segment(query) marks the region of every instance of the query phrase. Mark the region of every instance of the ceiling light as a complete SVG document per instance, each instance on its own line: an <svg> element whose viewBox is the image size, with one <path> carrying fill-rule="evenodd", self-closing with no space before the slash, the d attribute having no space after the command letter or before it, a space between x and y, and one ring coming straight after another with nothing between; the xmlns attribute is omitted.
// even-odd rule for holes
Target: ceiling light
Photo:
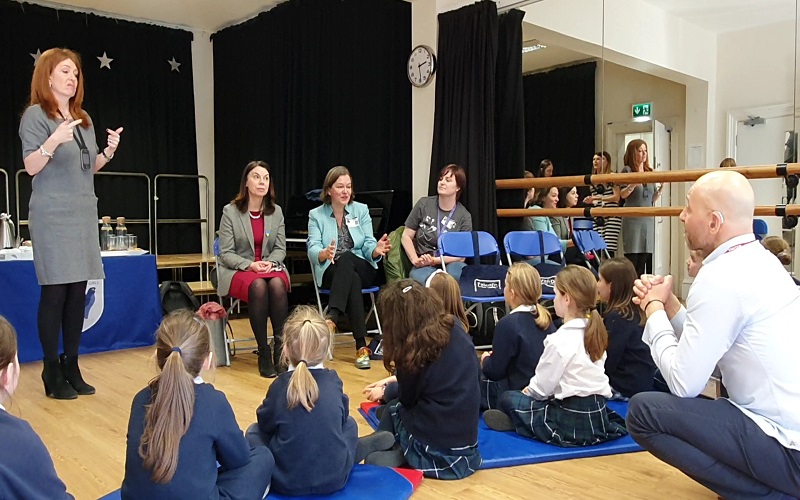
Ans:
<svg viewBox="0 0 800 500"><path fill-rule="evenodd" d="M537 40L530 40L531 45L523 46L522 49L522 54L539 50L544 49L548 46L541 43Z"/></svg>

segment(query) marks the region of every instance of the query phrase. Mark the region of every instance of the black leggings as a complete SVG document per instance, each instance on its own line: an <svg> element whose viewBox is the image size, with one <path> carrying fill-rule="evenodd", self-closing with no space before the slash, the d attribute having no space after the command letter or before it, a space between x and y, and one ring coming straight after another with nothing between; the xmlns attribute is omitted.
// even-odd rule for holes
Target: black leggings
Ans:
<svg viewBox="0 0 800 500"><path fill-rule="evenodd" d="M363 297L361 293L362 288L372 286L376 277L376 270L365 260L348 251L342 254L336 262L328 266L322 277L322 287L330 289L329 306L329 313L332 320L337 324L341 314L346 313L350 320L354 337L358 342L366 337L365 311Z"/></svg>
<svg viewBox="0 0 800 500"><path fill-rule="evenodd" d="M85 302L86 280L82 282L42 286L41 294L37 318L40 342L42 346L44 361L52 361L58 359L59 351L59 333L63 331L63 341L64 353L68 356L77 356L83 327Z"/></svg>
<svg viewBox="0 0 800 500"><path fill-rule="evenodd" d="M255 279L248 288L248 313L250 324L255 336L259 349L267 348L267 318L271 319L273 330L273 334L276 339L282 340L284 323L288 315L288 302L286 285L282 279L275 277L268 279Z"/></svg>

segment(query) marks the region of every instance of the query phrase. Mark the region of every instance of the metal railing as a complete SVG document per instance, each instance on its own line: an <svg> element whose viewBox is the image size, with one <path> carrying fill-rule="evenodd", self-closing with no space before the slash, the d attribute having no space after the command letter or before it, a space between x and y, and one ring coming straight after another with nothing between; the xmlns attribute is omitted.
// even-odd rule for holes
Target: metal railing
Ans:
<svg viewBox="0 0 800 500"><path fill-rule="evenodd" d="M210 213L210 188L208 178L203 175L179 174L159 174L154 177L153 183L154 189L154 241L155 243L151 252L158 256L158 224L201 224L202 243L203 248L210 248L209 243L213 241L213 227L208 218ZM158 195L158 180L165 179L196 179L205 181L205 215L201 214L201 218L159 218L158 207L159 196ZM207 225L204 231L202 224Z"/></svg>

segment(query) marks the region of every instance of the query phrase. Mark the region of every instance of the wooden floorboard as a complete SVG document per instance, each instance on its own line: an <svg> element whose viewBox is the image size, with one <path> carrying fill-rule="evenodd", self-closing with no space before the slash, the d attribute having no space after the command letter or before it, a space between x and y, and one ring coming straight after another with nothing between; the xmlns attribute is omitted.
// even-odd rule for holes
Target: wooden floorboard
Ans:
<svg viewBox="0 0 800 500"><path fill-rule="evenodd" d="M18 389L7 409L13 414L29 421L42 438L53 457L58 474L66 483L70 492L78 499L93 499L119 488L124 472L126 430L132 397L156 374L151 347L81 356L81 366L86 380L97 387L97 394L70 401L58 401L44 397L41 379L41 363L28 363L23 365ZM716 495L645 452L480 471L471 477L460 481L424 480L414 499L457 498L461 500L528 498L567 499L658 499L669 498L715 500ZM258 376L256 358L249 349L240 348L230 367L221 367L205 378L226 394L235 412L238 423L243 430L254 421L256 408L263 399L271 380ZM356 410L363 399L361 391L366 384L386 375L380 362L373 361L371 370L358 370L353 365L355 350L352 345L337 346L335 359L326 366L336 369L350 398L351 413L358 423L361 436L372 431ZM238 337L252 336L246 320L236 320L234 329Z"/></svg>

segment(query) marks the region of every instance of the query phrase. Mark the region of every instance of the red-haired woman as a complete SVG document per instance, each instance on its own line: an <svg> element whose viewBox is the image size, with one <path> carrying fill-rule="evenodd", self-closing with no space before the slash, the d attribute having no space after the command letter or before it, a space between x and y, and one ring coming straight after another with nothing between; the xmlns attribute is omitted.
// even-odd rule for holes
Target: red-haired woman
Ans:
<svg viewBox="0 0 800 500"><path fill-rule="evenodd" d="M95 124L82 108L84 91L80 57L69 49L53 48L44 52L36 62L32 78L29 106L22 116L19 129L25 169L33 177L29 211L29 224L33 247L34 263L39 283L42 287L38 313L38 327L44 362L42 377L47 396L59 399L74 399L79 395L94 394L95 389L83 380L78 364L78 352L83 325L87 280L104 278L99 245L98 217L93 175L111 161L119 144L122 128L107 129L107 146L101 150L96 143ZM63 331L64 352L59 360L59 334Z"/></svg>

